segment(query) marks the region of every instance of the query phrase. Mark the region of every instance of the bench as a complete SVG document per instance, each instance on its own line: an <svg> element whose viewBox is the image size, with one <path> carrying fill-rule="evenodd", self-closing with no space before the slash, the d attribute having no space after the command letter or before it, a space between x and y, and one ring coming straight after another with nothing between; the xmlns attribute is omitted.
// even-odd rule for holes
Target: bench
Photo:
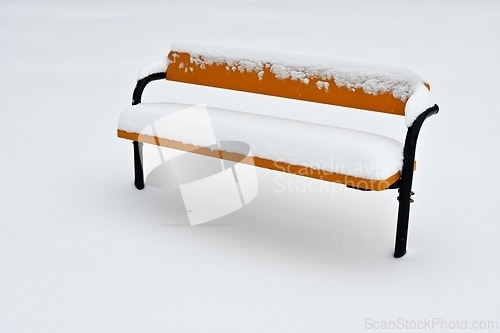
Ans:
<svg viewBox="0 0 500 333"><path fill-rule="evenodd" d="M142 160L142 144L147 143L230 160L245 160L237 150L204 148L196 126L188 126L181 131L156 129L156 132L144 132L144 128L160 116L180 107L170 103L141 103L142 93L149 82L162 79L179 82L300 100L403 116L407 127L407 133L404 144L390 138L371 133L274 117L213 108L209 109L211 122L223 139L246 142L251 148L255 166L346 185L354 189L369 191L399 189L399 205L394 255L397 259L406 253L407 237L413 178L417 137L425 119L439 111L431 98L429 84L414 70L404 66L256 48L188 42L175 42L167 57L145 66L140 70L131 106L123 111L118 124L118 137L133 141L134 153L135 187L140 190L145 187Z"/></svg>

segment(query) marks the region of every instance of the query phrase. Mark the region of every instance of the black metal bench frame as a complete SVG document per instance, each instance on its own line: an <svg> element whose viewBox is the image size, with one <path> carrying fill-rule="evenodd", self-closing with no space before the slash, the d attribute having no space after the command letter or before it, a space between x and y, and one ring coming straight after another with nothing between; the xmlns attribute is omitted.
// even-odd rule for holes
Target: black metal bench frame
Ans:
<svg viewBox="0 0 500 333"><path fill-rule="evenodd" d="M399 203L396 234L394 257L399 258L405 255L406 252L410 210L410 205L413 201L412 196L413 195L412 188L413 176L417 141L420 130L425 120L429 117L438 113L439 107L435 105L429 108L417 117L408 129L404 145L403 161L403 165L400 179L399 179L387 189L398 189L399 194L398 199ZM145 187L142 161L142 143L137 141L133 141L134 161L135 185L137 189L141 190ZM142 94L146 86L151 82L157 80L166 79L166 71L159 73L155 73L138 80L132 96L132 105L141 104Z"/></svg>

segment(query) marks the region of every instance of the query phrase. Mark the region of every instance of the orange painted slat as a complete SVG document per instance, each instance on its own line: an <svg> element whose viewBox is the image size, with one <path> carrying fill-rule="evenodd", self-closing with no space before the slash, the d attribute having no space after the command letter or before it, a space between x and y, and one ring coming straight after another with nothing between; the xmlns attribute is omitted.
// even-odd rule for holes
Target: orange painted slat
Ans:
<svg viewBox="0 0 500 333"><path fill-rule="evenodd" d="M319 77L308 77L309 82L305 84L299 80L285 79L278 79L265 65L262 76L254 72L234 70L224 63L198 64L192 62L189 53L171 51L168 56L170 63L168 67L166 76L167 80L235 90L261 94L341 106L400 115L404 115L405 103L388 92L375 95L365 93L362 88L350 90L345 87L337 87L333 79L325 80ZM318 89L317 81L328 82L328 89Z"/></svg>
<svg viewBox="0 0 500 333"><path fill-rule="evenodd" d="M384 180L372 180L314 169L302 166L294 165L290 164L257 157L250 158L241 154L231 153L225 151L213 150L204 147L200 147L171 140L145 135L118 130L118 137L131 140L175 149L199 154L216 158L253 165L264 168L327 181L343 184L352 187L368 190L382 191L386 189L400 178L399 172Z"/></svg>

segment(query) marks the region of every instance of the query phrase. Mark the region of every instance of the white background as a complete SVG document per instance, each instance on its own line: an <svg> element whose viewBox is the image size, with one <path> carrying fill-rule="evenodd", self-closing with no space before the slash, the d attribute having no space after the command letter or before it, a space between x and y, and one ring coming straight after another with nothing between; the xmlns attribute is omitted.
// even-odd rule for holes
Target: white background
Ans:
<svg viewBox="0 0 500 333"><path fill-rule="evenodd" d="M0 6L0 95L1 99L0 144L0 332L364 332L366 319L383 320L438 318L467 321L500 319L500 246L498 156L500 111L497 100L500 71L500 1L283 1L119 1L1 1ZM237 212L198 227L190 227L179 192L147 188L140 192L133 187L132 144L116 137L116 126L120 111L129 105L139 67L166 55L173 40L190 40L255 46L399 63L416 68L428 79L441 112L424 124L419 141L409 237L409 253L399 260L392 257L397 211L396 191L370 194L258 169L259 193L254 201ZM144 95L144 100L187 102L329 123L349 124L345 111L325 106L157 81ZM383 116L363 114L362 126L404 140L404 120L394 127ZM288 181L291 191L279 192Z"/></svg>

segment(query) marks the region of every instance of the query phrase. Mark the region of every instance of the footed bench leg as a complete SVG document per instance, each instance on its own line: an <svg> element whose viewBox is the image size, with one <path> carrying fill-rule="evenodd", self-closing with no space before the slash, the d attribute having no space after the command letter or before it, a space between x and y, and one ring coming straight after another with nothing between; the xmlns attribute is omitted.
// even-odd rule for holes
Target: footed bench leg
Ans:
<svg viewBox="0 0 500 333"><path fill-rule="evenodd" d="M133 141L134 155L134 165L135 181L135 185L137 189L141 190L145 187L144 182L143 168L142 161L142 148L143 142Z"/></svg>

